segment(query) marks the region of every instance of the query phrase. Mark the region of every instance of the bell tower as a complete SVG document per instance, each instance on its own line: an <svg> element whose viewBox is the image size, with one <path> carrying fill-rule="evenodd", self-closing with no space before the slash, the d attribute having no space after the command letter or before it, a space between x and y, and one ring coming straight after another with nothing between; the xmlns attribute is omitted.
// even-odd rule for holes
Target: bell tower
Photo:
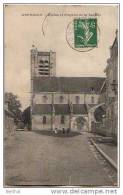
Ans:
<svg viewBox="0 0 123 195"><path fill-rule="evenodd" d="M56 76L56 53L52 51L47 52L45 51L38 51L33 44L33 48L31 50L31 75L32 79L34 77L52 77Z"/></svg>
<svg viewBox="0 0 123 195"><path fill-rule="evenodd" d="M33 86L35 78L40 80L41 77L47 78L45 77L55 77L56 75L56 52L50 51L38 51L36 47L33 44L32 46L30 58L31 64L30 68L31 76L31 111L30 109L31 115L31 122L33 119L33 107L35 103L35 94Z"/></svg>

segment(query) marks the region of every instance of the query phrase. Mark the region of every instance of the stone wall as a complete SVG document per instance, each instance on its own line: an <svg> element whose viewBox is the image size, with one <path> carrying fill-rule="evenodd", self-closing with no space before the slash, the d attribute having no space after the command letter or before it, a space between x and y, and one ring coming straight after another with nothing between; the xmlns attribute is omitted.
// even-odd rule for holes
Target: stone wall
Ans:
<svg viewBox="0 0 123 195"><path fill-rule="evenodd" d="M51 124L52 120L51 115L46 115L48 114L42 115L38 115L34 114L36 115L32 115L32 130L51 130L52 125ZM43 119L44 115L46 118L46 124L43 124Z"/></svg>
<svg viewBox="0 0 123 195"><path fill-rule="evenodd" d="M53 117L54 116L46 114L42 115L38 115L34 114L36 115L32 115L32 130L51 130L52 128L56 128L60 130L60 129L65 128L65 129L69 128L70 120L70 116L68 115L64 115L64 122L62 125L61 120L62 115L55 115L54 118L53 120ZM43 119L44 115L46 118L46 124L43 124ZM53 121L54 119L54 123L52 123L52 119Z"/></svg>
<svg viewBox="0 0 123 195"><path fill-rule="evenodd" d="M84 94L78 93L74 94L60 93L42 93L44 92L40 93L34 94L33 100L33 104L52 104L53 101L55 105L56 104L68 104L69 102L73 102L71 103L76 104L76 97L79 97L79 104L85 104L83 103L90 104L94 104L94 105L98 103L99 95L97 94ZM63 99L62 102L60 99L62 95ZM93 103L92 98L94 98L94 102Z"/></svg>
<svg viewBox="0 0 123 195"><path fill-rule="evenodd" d="M56 115L55 118L55 128L60 129L65 128L65 129L69 128L70 120L70 116L68 115L64 115L64 124L61 124L61 119L62 115Z"/></svg>
<svg viewBox="0 0 123 195"><path fill-rule="evenodd" d="M14 118L11 117L5 114L4 121L4 138L7 139L12 136L14 135L16 128L16 126L14 122Z"/></svg>

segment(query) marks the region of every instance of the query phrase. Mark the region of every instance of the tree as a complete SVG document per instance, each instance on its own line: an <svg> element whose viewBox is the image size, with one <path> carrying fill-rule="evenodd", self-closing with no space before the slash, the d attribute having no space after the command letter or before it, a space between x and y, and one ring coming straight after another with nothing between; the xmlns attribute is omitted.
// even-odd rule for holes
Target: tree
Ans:
<svg viewBox="0 0 123 195"><path fill-rule="evenodd" d="M81 117L77 117L76 119L77 127L80 131L82 129L86 121L83 117L79 116Z"/></svg>
<svg viewBox="0 0 123 195"><path fill-rule="evenodd" d="M21 120L22 116L21 108L21 104L19 100L17 95L15 95L12 93L10 93L6 92L5 95L5 102L8 106L8 108L14 115L15 122L18 122L16 121Z"/></svg>
<svg viewBox="0 0 123 195"><path fill-rule="evenodd" d="M103 106L99 106L95 111L94 114L94 118L95 116L96 121L101 122L103 122L103 118L104 118L106 114L106 109L104 104Z"/></svg>

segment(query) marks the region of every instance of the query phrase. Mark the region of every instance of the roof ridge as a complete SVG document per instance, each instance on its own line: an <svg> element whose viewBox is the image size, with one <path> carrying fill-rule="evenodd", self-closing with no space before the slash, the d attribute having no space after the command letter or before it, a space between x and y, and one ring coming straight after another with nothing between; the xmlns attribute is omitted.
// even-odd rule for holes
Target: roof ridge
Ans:
<svg viewBox="0 0 123 195"><path fill-rule="evenodd" d="M40 92L38 91L45 92L82 92L87 93L85 92L90 92L92 87L93 87L95 92L99 92L102 85L105 79L106 78L100 77L35 77L33 80L34 91Z"/></svg>

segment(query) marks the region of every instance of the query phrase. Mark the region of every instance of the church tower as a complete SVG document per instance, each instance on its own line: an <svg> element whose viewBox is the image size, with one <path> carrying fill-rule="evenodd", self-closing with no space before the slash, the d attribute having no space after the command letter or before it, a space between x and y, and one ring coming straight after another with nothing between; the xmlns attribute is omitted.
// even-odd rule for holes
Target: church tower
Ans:
<svg viewBox="0 0 123 195"><path fill-rule="evenodd" d="M56 76L56 53L52 51L46 52L42 51L38 51L33 44L33 48L31 50L31 76L32 78L37 77L52 77Z"/></svg>
<svg viewBox="0 0 123 195"><path fill-rule="evenodd" d="M35 123L36 125L35 120L35 115L33 115L35 104L36 106L36 97L38 96L34 90L34 84L35 80L41 81L39 80L42 78L51 77L55 77L56 75L56 52L50 51L49 52L45 51L38 51L33 44L31 51L31 71L30 69L31 75L31 108L30 112L31 116L32 128L32 130ZM42 100L42 96L40 93L40 98L38 99ZM36 84L39 85L40 82Z"/></svg>

